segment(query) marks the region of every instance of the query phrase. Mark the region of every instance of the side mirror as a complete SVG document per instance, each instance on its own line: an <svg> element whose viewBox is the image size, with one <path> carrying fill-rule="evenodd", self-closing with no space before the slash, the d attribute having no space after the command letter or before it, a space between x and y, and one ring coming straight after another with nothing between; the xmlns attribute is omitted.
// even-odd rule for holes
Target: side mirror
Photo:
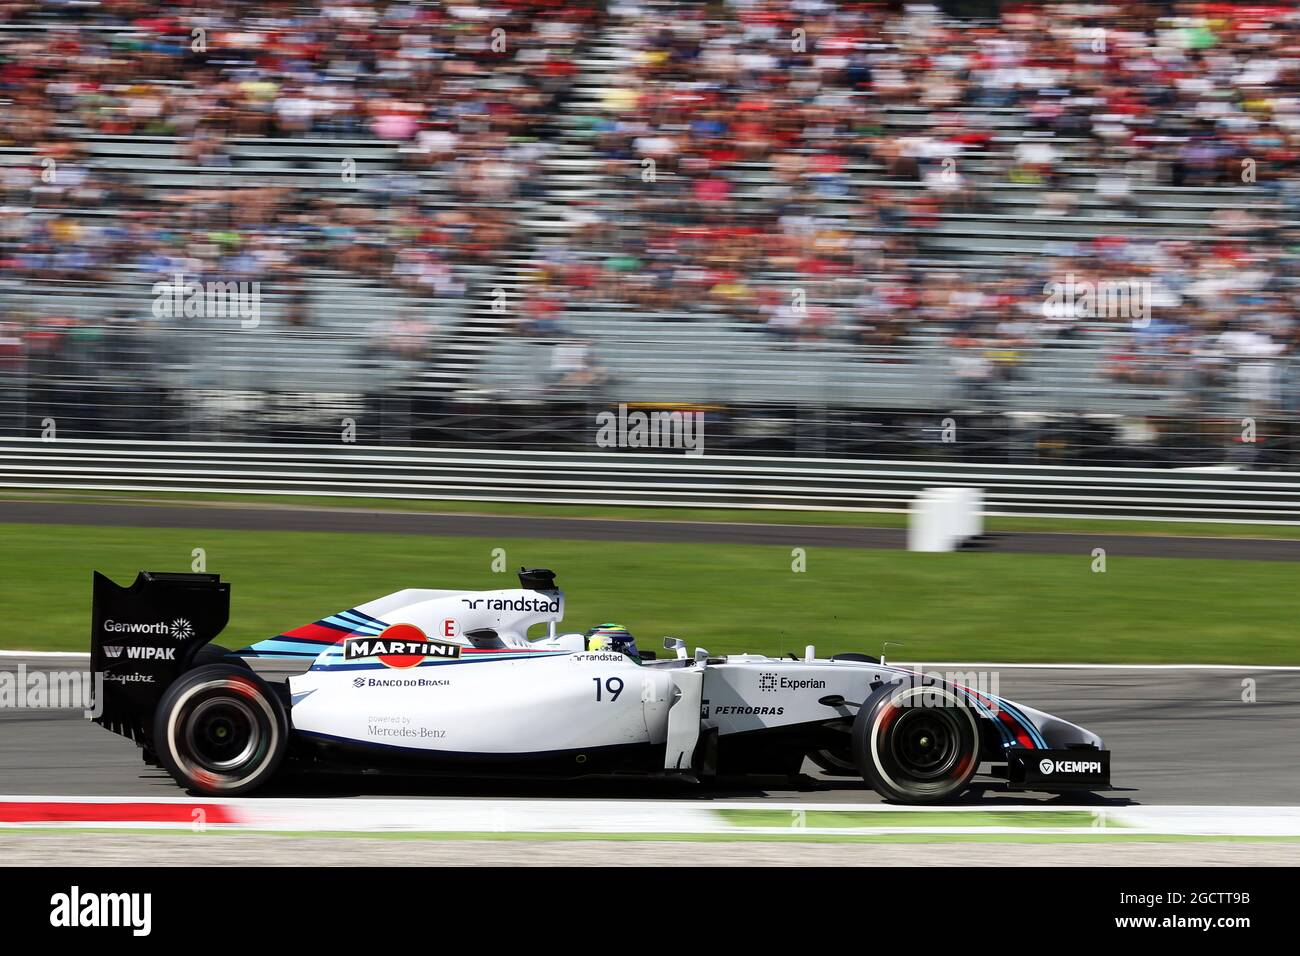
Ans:
<svg viewBox="0 0 1300 956"><path fill-rule="evenodd" d="M685 642L680 639L672 637L665 637L663 644L664 648L670 650L675 650L677 659L686 659L687 655Z"/></svg>

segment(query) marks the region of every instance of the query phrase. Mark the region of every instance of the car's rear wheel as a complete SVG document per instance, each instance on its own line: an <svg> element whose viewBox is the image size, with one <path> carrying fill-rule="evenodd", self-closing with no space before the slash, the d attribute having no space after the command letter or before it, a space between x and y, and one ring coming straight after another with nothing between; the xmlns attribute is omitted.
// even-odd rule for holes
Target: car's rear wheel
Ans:
<svg viewBox="0 0 1300 956"><path fill-rule="evenodd" d="M253 791L271 779L282 764L287 747L288 723L282 703L263 680L246 669L230 664L208 664L185 673L166 690L157 707L153 728L154 745L161 763L181 786L204 795L236 796Z"/></svg>
<svg viewBox="0 0 1300 956"><path fill-rule="evenodd" d="M195 653L190 663L190 669L217 663L224 663L241 668L247 671L253 670L242 657L235 656L232 651L223 646L211 643L202 646Z"/></svg>
<svg viewBox="0 0 1300 956"><path fill-rule="evenodd" d="M950 799L965 790L978 767L980 736L976 716L968 705L952 691L942 686L901 685L882 686L861 706L853 729L853 751L861 776L886 799L909 803L929 803Z"/></svg>

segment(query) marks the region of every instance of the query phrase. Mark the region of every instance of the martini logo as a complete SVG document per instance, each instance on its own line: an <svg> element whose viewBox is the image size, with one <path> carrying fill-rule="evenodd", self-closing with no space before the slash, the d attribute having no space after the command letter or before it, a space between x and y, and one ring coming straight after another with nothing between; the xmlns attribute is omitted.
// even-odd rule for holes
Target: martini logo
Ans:
<svg viewBox="0 0 1300 956"><path fill-rule="evenodd" d="M387 666L397 668L407 668L417 666L426 658L456 659L460 656L460 645L428 638L420 628L411 624L396 624L388 627L376 637L348 637L344 643L344 656L346 660L376 657Z"/></svg>

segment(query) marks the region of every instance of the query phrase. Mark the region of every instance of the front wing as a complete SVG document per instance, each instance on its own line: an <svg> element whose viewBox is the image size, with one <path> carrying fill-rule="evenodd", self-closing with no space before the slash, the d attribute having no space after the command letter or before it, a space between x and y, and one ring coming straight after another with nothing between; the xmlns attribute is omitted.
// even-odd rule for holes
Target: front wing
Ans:
<svg viewBox="0 0 1300 956"><path fill-rule="evenodd" d="M1010 789L1056 792L1070 790L1094 790L1110 788L1110 751L1087 748L1060 750L1013 748L1007 751L1007 780Z"/></svg>

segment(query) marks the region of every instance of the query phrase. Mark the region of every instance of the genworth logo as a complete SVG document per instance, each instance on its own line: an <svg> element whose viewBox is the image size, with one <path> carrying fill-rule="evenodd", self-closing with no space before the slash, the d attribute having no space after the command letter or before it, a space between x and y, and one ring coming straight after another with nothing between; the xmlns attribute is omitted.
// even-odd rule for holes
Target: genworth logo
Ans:
<svg viewBox="0 0 1300 956"><path fill-rule="evenodd" d="M178 641L183 641L193 637L195 633L192 623L186 618L177 618L169 622L163 621L152 623L122 622L111 619L106 620L103 625L103 630L113 634L136 635L168 636Z"/></svg>

